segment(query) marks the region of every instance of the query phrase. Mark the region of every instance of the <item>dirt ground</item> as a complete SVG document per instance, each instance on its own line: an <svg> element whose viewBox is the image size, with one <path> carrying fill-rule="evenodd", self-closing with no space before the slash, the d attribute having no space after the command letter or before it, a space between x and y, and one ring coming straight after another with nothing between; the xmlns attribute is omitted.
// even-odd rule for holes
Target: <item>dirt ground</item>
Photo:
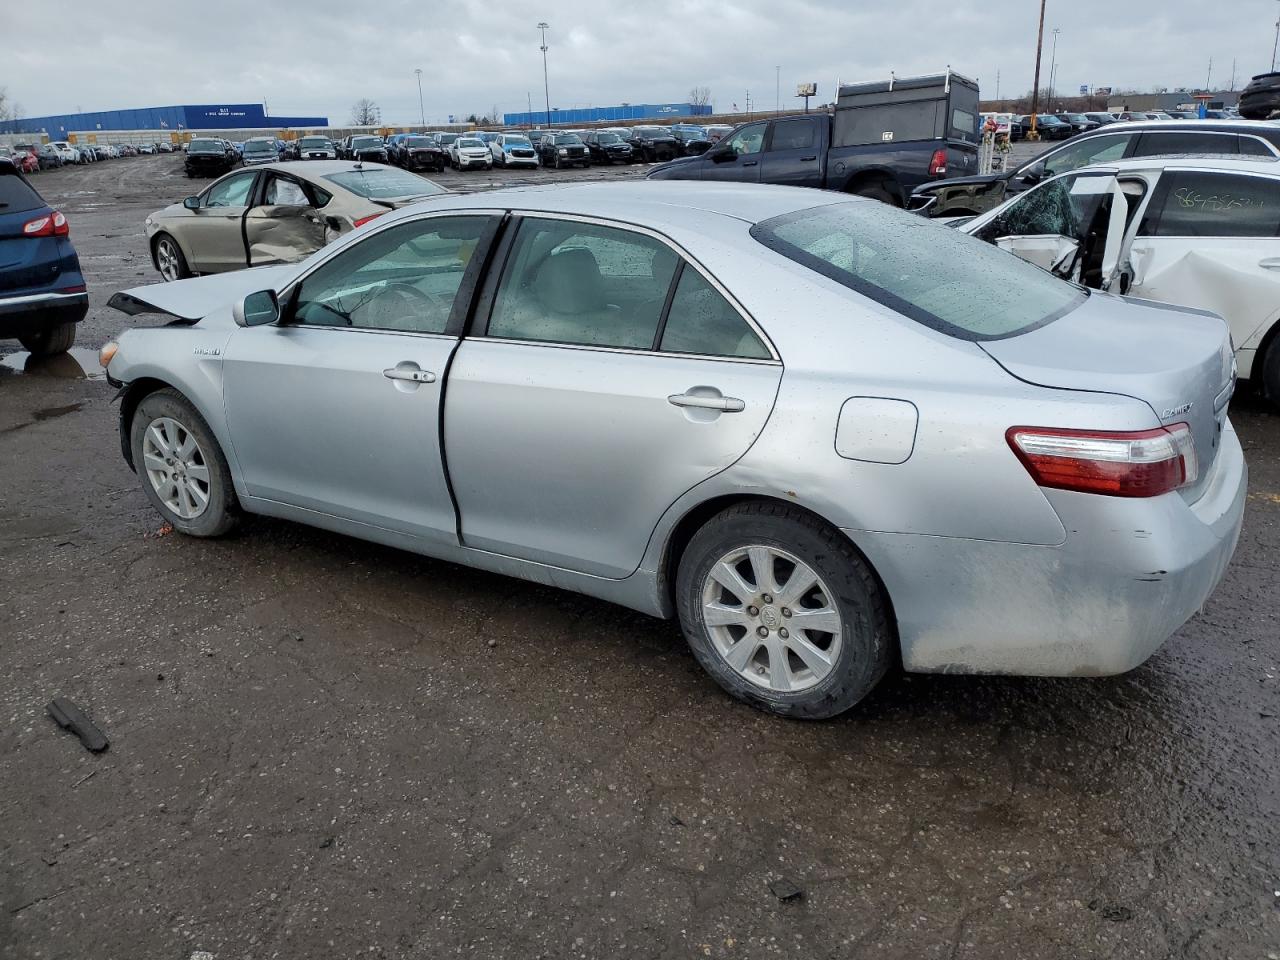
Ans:
<svg viewBox="0 0 1280 960"><path fill-rule="evenodd" d="M91 350L135 322L104 307L112 291L157 279L144 246L143 216L191 191L176 158L162 155L46 173L34 182L69 217L93 297L75 356L33 365L8 341L0 351L0 958L277 958L603 957L1004 958L1280 958L1280 419L1246 391L1232 405L1251 469L1251 494L1238 554L1216 596L1148 664L1126 676L1099 681L891 675L871 699L835 722L797 724L762 715L725 697L696 666L676 627L605 604L277 521L257 520L232 539L211 542L157 534L160 523L119 453L115 411ZM112 739L109 752L93 756L44 714L55 694L79 702ZM513 177L473 173L438 178L478 188ZM784 878L804 893L784 903L769 886Z"/></svg>

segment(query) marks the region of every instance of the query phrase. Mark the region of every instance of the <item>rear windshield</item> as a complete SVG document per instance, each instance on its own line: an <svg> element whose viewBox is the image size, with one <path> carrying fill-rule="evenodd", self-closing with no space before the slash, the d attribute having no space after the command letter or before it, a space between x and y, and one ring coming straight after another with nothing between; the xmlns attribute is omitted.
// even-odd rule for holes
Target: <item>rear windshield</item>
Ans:
<svg viewBox="0 0 1280 960"><path fill-rule="evenodd" d="M1083 290L993 246L925 218L904 213L879 202L853 201L802 210L753 225L750 235L770 249L924 325L960 339L981 340L1009 337L1045 325L1077 306L1088 294Z"/></svg>
<svg viewBox="0 0 1280 960"><path fill-rule="evenodd" d="M44 207L44 202L34 189L27 184L16 172L0 172L0 215L27 211Z"/></svg>
<svg viewBox="0 0 1280 960"><path fill-rule="evenodd" d="M391 168L369 169L348 171L327 175L326 179L361 197L376 199L423 197L449 192L437 184L408 172Z"/></svg>

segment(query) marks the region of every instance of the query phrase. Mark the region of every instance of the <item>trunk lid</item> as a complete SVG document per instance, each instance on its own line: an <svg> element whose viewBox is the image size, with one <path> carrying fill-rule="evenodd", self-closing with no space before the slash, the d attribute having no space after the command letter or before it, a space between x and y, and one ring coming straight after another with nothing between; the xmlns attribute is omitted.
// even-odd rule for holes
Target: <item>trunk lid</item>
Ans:
<svg viewBox="0 0 1280 960"><path fill-rule="evenodd" d="M979 342L979 346L1010 374L1026 382L1052 388L1109 393L1136 398L1146 403L1163 426L1186 421L1192 430L1199 467L1197 481L1179 491L1188 502L1197 499L1215 461L1235 379L1235 366L1227 324L1214 314L1094 292L1079 308L1044 326L1015 337Z"/></svg>

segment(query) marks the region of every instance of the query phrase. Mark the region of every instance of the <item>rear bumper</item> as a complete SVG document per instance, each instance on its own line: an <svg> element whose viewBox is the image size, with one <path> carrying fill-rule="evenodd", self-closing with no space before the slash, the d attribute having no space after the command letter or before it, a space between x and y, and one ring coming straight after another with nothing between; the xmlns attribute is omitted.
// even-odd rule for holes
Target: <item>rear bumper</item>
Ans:
<svg viewBox="0 0 1280 960"><path fill-rule="evenodd" d="M88 293L63 294L52 292L8 296L0 295L0 337L9 338L35 334L68 322L77 323L82 321L87 313L88 305Z"/></svg>
<svg viewBox="0 0 1280 960"><path fill-rule="evenodd" d="M904 668L911 671L1062 676L1099 676L1123 673L1140 665L1204 605L1222 578L1237 545L1244 509L1248 472L1238 440L1228 424L1211 475L1200 500L1188 505L1177 493L1142 501L1048 490L1044 491L1070 533L1064 544L1045 546L845 530L866 554L884 581L897 613Z"/></svg>

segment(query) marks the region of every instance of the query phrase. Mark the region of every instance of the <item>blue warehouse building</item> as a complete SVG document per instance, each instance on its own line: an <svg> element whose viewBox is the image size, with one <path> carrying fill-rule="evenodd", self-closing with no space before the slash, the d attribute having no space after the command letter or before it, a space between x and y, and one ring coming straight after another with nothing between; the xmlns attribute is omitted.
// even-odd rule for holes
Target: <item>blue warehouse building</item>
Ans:
<svg viewBox="0 0 1280 960"><path fill-rule="evenodd" d="M321 117L268 116L264 104L202 104L166 106L36 117L0 122L0 133L44 133L54 140L64 139L68 133L77 132L152 130L282 129L294 127L311 128L328 126L328 118Z"/></svg>
<svg viewBox="0 0 1280 960"><path fill-rule="evenodd" d="M713 108L709 105L695 105L688 103L672 103L668 104L631 104L607 107L598 107L564 110L553 108L550 115L551 124L558 125L583 123L673 119L680 117L710 116ZM547 113L544 109L530 112L504 114L503 123L507 126L534 126L547 124Z"/></svg>

